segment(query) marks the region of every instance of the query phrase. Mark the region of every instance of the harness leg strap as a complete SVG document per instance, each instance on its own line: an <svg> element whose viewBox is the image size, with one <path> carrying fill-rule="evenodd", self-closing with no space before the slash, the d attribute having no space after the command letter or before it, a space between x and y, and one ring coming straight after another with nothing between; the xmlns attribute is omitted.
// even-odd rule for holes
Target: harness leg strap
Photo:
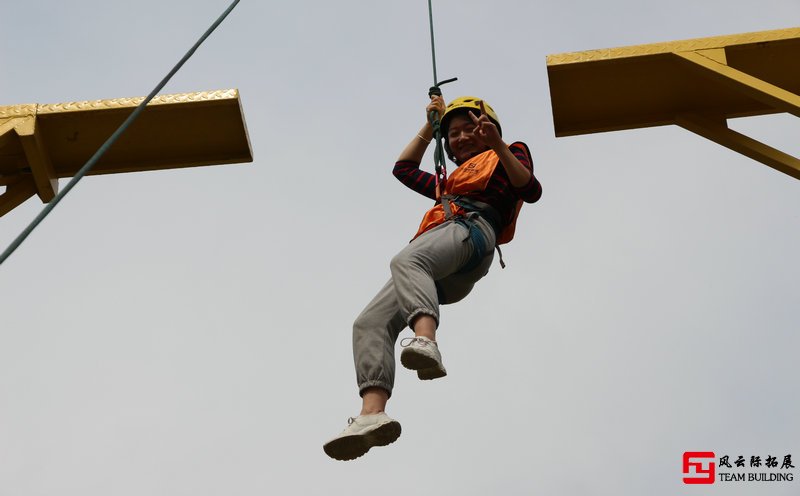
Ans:
<svg viewBox="0 0 800 496"><path fill-rule="evenodd" d="M499 257L499 261L501 266L501 269L503 269L507 266L506 265L504 262L502 252L499 245L495 245L495 248L498 253Z"/></svg>
<svg viewBox="0 0 800 496"><path fill-rule="evenodd" d="M453 214L450 200L455 198L451 195L443 194L445 195L441 195L441 201L445 216L445 220L451 220L454 216Z"/></svg>

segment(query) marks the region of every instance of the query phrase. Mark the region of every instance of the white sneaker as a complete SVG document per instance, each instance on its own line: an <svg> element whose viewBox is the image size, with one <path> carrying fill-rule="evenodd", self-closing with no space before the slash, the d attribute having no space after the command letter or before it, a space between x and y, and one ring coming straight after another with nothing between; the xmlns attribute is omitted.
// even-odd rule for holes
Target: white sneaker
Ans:
<svg viewBox="0 0 800 496"><path fill-rule="evenodd" d="M430 380L446 376L447 373L442 363L441 355L436 342L425 337L406 338L401 341L401 345L404 349L401 353L401 362L403 366L409 369L417 371L419 379L424 380Z"/></svg>
<svg viewBox="0 0 800 496"><path fill-rule="evenodd" d="M361 415L357 417L348 419L348 427L339 435L326 443L323 447L326 454L332 458L339 460L352 460L365 454L374 446L385 446L397 440L401 433L400 423L388 417L384 411L378 414L366 415Z"/></svg>

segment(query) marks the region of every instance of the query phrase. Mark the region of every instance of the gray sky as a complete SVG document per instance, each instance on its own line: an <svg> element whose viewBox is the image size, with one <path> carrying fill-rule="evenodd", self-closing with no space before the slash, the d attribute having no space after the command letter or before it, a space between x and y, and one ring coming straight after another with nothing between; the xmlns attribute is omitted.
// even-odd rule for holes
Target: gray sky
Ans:
<svg viewBox="0 0 800 496"><path fill-rule="evenodd" d="M522 210L515 241L504 250L508 268L496 265L465 302L443 309L439 339L449 376L424 384L402 368L387 412L403 424L398 442L348 464L327 459L321 448L360 409L351 356L350 325L388 276L388 261L411 238L429 201L406 189L390 175L396 156L422 124L431 73L426 1L243 2L166 88L165 94L239 87L255 156L253 164L85 178L0 270L0 495L177 496L276 494L442 494L674 495L678 494L797 495L800 482L685 486L681 481L682 452L707 449L721 455L800 457L797 299L800 292L800 182L678 128L661 128L554 139L545 61L548 54L798 26L798 0L518 1L434 0L439 78L458 76L460 81L444 87L448 99L464 94L485 97L499 114L506 138L529 143L545 196ZM125 1L2 2L0 105L145 96L229 2L224 0ZM783 149L799 155L797 118L776 116L731 124ZM0 220L0 243L4 249L43 206L33 198Z"/></svg>

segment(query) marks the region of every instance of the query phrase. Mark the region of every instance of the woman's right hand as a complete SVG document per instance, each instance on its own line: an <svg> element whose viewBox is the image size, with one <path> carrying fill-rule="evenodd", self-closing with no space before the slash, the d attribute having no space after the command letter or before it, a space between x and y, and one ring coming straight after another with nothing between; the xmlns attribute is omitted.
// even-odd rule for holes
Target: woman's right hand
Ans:
<svg viewBox="0 0 800 496"><path fill-rule="evenodd" d="M439 95L431 95L431 101L426 107L426 121L430 123L431 117L431 113L435 111L438 113L438 118L440 121L446 111L446 106L443 97Z"/></svg>

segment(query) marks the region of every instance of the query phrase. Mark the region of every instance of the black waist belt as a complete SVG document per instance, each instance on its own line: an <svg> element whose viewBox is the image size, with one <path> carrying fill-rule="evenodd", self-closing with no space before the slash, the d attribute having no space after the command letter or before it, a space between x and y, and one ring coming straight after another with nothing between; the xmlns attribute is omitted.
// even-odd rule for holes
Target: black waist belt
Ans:
<svg viewBox="0 0 800 496"><path fill-rule="evenodd" d="M491 225L495 233L497 239L499 236L502 229L502 220L499 212L493 207L486 203L460 196L454 199L453 202L460 207L470 212L476 212Z"/></svg>

